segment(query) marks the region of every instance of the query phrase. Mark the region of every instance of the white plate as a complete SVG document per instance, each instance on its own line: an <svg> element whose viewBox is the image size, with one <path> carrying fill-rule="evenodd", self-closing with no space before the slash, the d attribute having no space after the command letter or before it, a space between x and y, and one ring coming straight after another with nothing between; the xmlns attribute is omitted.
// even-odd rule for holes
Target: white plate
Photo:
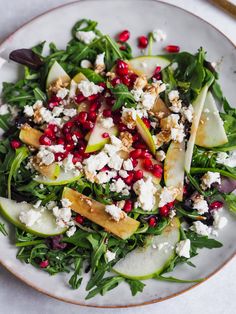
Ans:
<svg viewBox="0 0 236 314"><path fill-rule="evenodd" d="M154 53L161 53L162 48L168 44L175 44L180 45L181 49L194 52L202 45L206 50L208 60L214 61L220 61L220 81L225 94L231 103L235 100L236 74L235 76L236 52L234 46L224 35L206 22L195 16L183 10L171 5L154 1L103 1L82 1L60 7L45 14L35 19L21 28L7 39L0 47L0 56L6 58L13 49L30 47L42 40L53 41L62 49L70 38L70 31L75 22L82 18L90 18L98 21L100 30L113 36L123 29L129 29L132 35L130 43L136 48L136 39L138 35L146 34L155 28L159 28L167 32L167 40L163 43L154 44ZM30 266L20 263L15 257L17 251L13 242L7 237L1 236L0 247L0 262L10 271L23 281L38 290L53 297L72 303L91 306L114 307L125 307L161 301L174 296L194 286L194 284L180 284L161 282L150 280L146 281L146 286L143 293L132 298L128 286L124 283L104 296L98 296L85 302L85 285L88 275L86 275L82 285L78 291L71 290L67 284L68 276L63 274L50 277L49 275ZM227 227L219 234L219 240L224 244L223 248L211 250L201 250L200 254L191 261L198 266L194 269L186 265L180 266L173 274L179 277L187 279L206 278L212 275L226 263L235 254L235 240L234 235L236 227L236 220L227 213L229 220ZM0 81L15 81L19 76L19 67L11 62L5 64L0 70ZM10 227L11 240L15 238ZM139 51L134 48L134 54L138 55Z"/></svg>

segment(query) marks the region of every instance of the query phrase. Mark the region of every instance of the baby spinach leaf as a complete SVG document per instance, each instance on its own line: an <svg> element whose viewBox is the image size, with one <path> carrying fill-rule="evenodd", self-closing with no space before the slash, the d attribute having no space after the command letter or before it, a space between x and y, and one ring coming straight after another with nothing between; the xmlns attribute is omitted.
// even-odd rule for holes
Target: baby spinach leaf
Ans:
<svg viewBox="0 0 236 314"><path fill-rule="evenodd" d="M96 84L100 83L105 81L103 77L94 71L90 69L86 68L78 68L78 73L81 73L85 75L88 79L90 81L94 82Z"/></svg>

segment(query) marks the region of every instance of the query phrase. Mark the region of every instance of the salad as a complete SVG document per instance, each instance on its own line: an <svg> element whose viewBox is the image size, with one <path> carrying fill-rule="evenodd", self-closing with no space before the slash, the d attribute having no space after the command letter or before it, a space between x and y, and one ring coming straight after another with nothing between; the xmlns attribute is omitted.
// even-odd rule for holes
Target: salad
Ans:
<svg viewBox="0 0 236 314"><path fill-rule="evenodd" d="M52 275L62 272L71 273L69 284L72 289L79 289L84 273L90 273L90 279L87 283L88 299L98 294L103 295L123 282L129 284L132 295L143 291L145 284L144 280L149 278L173 282L193 282L167 275L178 265L186 263L186 272L191 273L192 259L203 248L211 249L223 246L216 238L220 230L228 224L222 209L224 205L232 212L236 212L236 197L233 193L236 186L236 110L231 107L222 93L215 64L206 60L206 53L202 47L194 54L183 52L175 45L166 46L164 54L156 56L152 51L159 41L164 41L166 36L160 29L138 38L140 56L134 58L129 43L130 32L124 29L115 40L100 32L95 21L83 19L77 22L72 29L72 38L64 49L58 49L54 43L49 43L49 54L44 54L45 41L30 49L17 49L10 54L10 59L24 65L24 76L15 83L3 82L2 103L0 109L0 214L15 227L15 244L18 249L17 259ZM4 223L0 223L0 230L3 235L8 236ZM198 278L194 282L203 280Z"/></svg>

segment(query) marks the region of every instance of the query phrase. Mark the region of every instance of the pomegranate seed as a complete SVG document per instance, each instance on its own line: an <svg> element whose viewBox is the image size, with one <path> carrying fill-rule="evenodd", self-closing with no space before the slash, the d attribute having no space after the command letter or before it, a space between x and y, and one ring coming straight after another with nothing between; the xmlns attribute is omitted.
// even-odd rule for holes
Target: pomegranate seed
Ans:
<svg viewBox="0 0 236 314"><path fill-rule="evenodd" d="M148 38L145 36L142 36L138 37L138 47L142 49L146 48L148 45Z"/></svg>
<svg viewBox="0 0 236 314"><path fill-rule="evenodd" d="M114 105L115 101L116 100L112 97L107 97L106 100L107 105L111 107Z"/></svg>
<svg viewBox="0 0 236 314"><path fill-rule="evenodd" d="M125 177L124 180L127 185L131 185L133 181L134 175L133 171L132 173L131 171L126 179Z"/></svg>
<svg viewBox="0 0 236 314"><path fill-rule="evenodd" d="M50 100L49 98L48 107L51 111L54 107L55 107L59 105L59 103L62 99L56 96L52 96Z"/></svg>
<svg viewBox="0 0 236 314"><path fill-rule="evenodd" d="M211 210L218 209L223 207L223 203L220 201L216 201L212 202L209 206L209 207Z"/></svg>
<svg viewBox="0 0 236 314"><path fill-rule="evenodd" d="M109 133L106 133L106 132L102 134L102 137L105 138L109 138L109 136L110 138Z"/></svg>
<svg viewBox="0 0 236 314"><path fill-rule="evenodd" d="M151 127L150 122L147 118L146 118L142 118L142 120L148 129L150 129L150 125Z"/></svg>
<svg viewBox="0 0 236 314"><path fill-rule="evenodd" d="M188 192L188 188L187 185L184 185L183 188L183 193L185 196Z"/></svg>
<svg viewBox="0 0 236 314"><path fill-rule="evenodd" d="M120 132L124 132L128 130L126 125L122 123L119 123L118 126L118 128Z"/></svg>
<svg viewBox="0 0 236 314"><path fill-rule="evenodd" d="M170 202L167 204L170 210L171 209L174 207L175 201L171 201L173 202Z"/></svg>
<svg viewBox="0 0 236 314"><path fill-rule="evenodd" d="M84 220L84 218L79 214L77 214L76 218L75 216L75 221L80 224L83 224Z"/></svg>
<svg viewBox="0 0 236 314"><path fill-rule="evenodd" d="M72 133L72 137L75 136L76 136L77 139L79 139L83 138L83 134L79 131L73 131Z"/></svg>
<svg viewBox="0 0 236 314"><path fill-rule="evenodd" d="M138 142L134 142L133 145L133 147L137 149L146 149L146 144L145 143L141 143L137 141Z"/></svg>
<svg viewBox="0 0 236 314"><path fill-rule="evenodd" d="M121 42L126 42L130 37L130 32L127 30L125 30L121 32L118 36L118 40Z"/></svg>
<svg viewBox="0 0 236 314"><path fill-rule="evenodd" d="M106 86L106 83L102 82L101 81L98 85L104 88L105 90Z"/></svg>
<svg viewBox="0 0 236 314"><path fill-rule="evenodd" d="M122 78L122 83L127 86L129 86L131 82L130 77L128 75L124 75Z"/></svg>
<svg viewBox="0 0 236 314"><path fill-rule="evenodd" d="M178 53L180 51L180 47L176 45L169 45L165 47L165 50L170 53Z"/></svg>
<svg viewBox="0 0 236 314"><path fill-rule="evenodd" d="M82 124L84 124L86 122L88 115L88 113L84 111L81 111L78 116L77 118L77 122L78 121Z"/></svg>
<svg viewBox="0 0 236 314"><path fill-rule="evenodd" d="M83 153L83 155L82 155L84 159L86 159L90 157L92 155L89 153Z"/></svg>
<svg viewBox="0 0 236 314"><path fill-rule="evenodd" d="M69 152L74 149L75 145L73 141L66 143L64 147L67 152Z"/></svg>
<svg viewBox="0 0 236 314"><path fill-rule="evenodd" d="M76 164L77 162L81 162L83 158L82 157L81 155L77 154L75 155L77 156L73 156L72 160L73 164Z"/></svg>
<svg viewBox="0 0 236 314"><path fill-rule="evenodd" d="M80 94L76 95L75 100L77 104L78 102L78 104L85 100L87 98L84 96L83 95L81 92Z"/></svg>
<svg viewBox="0 0 236 314"><path fill-rule="evenodd" d="M136 159L131 158L132 163L134 168L138 165L138 160Z"/></svg>
<svg viewBox="0 0 236 314"><path fill-rule="evenodd" d="M104 109L103 112L103 116L106 117L111 117L112 115L112 114L111 110L107 109Z"/></svg>
<svg viewBox="0 0 236 314"><path fill-rule="evenodd" d="M153 169L153 165L151 160L149 158L145 158L143 162L143 166L145 170L150 171Z"/></svg>
<svg viewBox="0 0 236 314"><path fill-rule="evenodd" d="M50 146L52 144L52 140L46 135L42 135L39 139L40 144L43 145Z"/></svg>
<svg viewBox="0 0 236 314"><path fill-rule="evenodd" d="M139 134L135 134L132 136L133 142L140 140L138 139L140 139Z"/></svg>
<svg viewBox="0 0 236 314"><path fill-rule="evenodd" d="M95 124L91 121L86 121L83 123L83 127L88 130L89 130L93 129L94 125Z"/></svg>
<svg viewBox="0 0 236 314"><path fill-rule="evenodd" d="M136 159L140 158L142 154L142 150L140 149L136 149L132 151L131 151L129 155L132 159Z"/></svg>
<svg viewBox="0 0 236 314"><path fill-rule="evenodd" d="M89 110L91 112L93 112L97 110L99 106L99 103L98 102L94 102L90 105Z"/></svg>
<svg viewBox="0 0 236 314"><path fill-rule="evenodd" d="M65 133L65 134L70 132L72 127L73 127L73 122L69 121L65 123L63 127L63 133Z"/></svg>
<svg viewBox="0 0 236 314"><path fill-rule="evenodd" d="M94 111L90 112L89 112L88 116L88 120L94 122L95 122L95 121L97 117L97 113Z"/></svg>
<svg viewBox="0 0 236 314"><path fill-rule="evenodd" d="M91 101L92 101L96 100L99 96L99 94L93 94L95 95L88 96L88 100Z"/></svg>
<svg viewBox="0 0 236 314"><path fill-rule="evenodd" d="M47 260L43 261L41 261L39 265L41 269L42 268L47 268L49 265L49 261Z"/></svg>
<svg viewBox="0 0 236 314"><path fill-rule="evenodd" d="M154 75L157 74L159 74L161 70L161 66L157 66L154 71Z"/></svg>
<svg viewBox="0 0 236 314"><path fill-rule="evenodd" d="M118 84L121 84L121 82L120 78L116 77L115 78L111 80L112 87L113 86L114 86Z"/></svg>
<svg viewBox="0 0 236 314"><path fill-rule="evenodd" d="M141 156L139 157L143 158L147 158L149 159L153 156L146 150L143 150Z"/></svg>
<svg viewBox="0 0 236 314"><path fill-rule="evenodd" d="M66 158L66 154L64 153L58 152L60 153L56 153L54 154L55 160L56 161L60 161L65 159Z"/></svg>
<svg viewBox="0 0 236 314"><path fill-rule="evenodd" d="M137 181L143 178L143 171L141 170L137 170L135 171L134 172L134 180Z"/></svg>
<svg viewBox="0 0 236 314"><path fill-rule="evenodd" d="M54 124L49 124L48 127L51 131L52 129L53 134L54 133L58 132L58 126Z"/></svg>
<svg viewBox="0 0 236 314"><path fill-rule="evenodd" d="M15 139L11 140L11 144L10 142L12 148L15 149L19 148L21 146L21 142Z"/></svg>
<svg viewBox="0 0 236 314"><path fill-rule="evenodd" d="M169 211L170 209L168 205L165 205L159 208L159 213L160 215L165 217L169 215Z"/></svg>
<svg viewBox="0 0 236 314"><path fill-rule="evenodd" d="M71 140L72 142L72 134L67 133L65 137L66 137L66 141L70 142Z"/></svg>
<svg viewBox="0 0 236 314"><path fill-rule="evenodd" d="M58 138L57 140L57 144L65 145L63 144L65 144L65 140L62 138Z"/></svg>
<svg viewBox="0 0 236 314"><path fill-rule="evenodd" d="M126 50L126 46L125 45L122 45L118 48L122 51L125 51Z"/></svg>
<svg viewBox="0 0 236 314"><path fill-rule="evenodd" d="M117 60L116 69L116 73L121 76L127 75L129 71L128 64L122 60L118 59L120 60Z"/></svg>
<svg viewBox="0 0 236 314"><path fill-rule="evenodd" d="M148 223L150 227L155 227L157 223L157 221L156 217L151 217L150 219L149 217Z"/></svg>
<svg viewBox="0 0 236 314"><path fill-rule="evenodd" d="M86 148L86 146L81 146L78 148L78 152L83 154Z"/></svg>
<svg viewBox="0 0 236 314"><path fill-rule="evenodd" d="M161 80L162 77L160 73L153 75L153 79L154 78L157 80Z"/></svg>
<svg viewBox="0 0 236 314"><path fill-rule="evenodd" d="M104 172L105 171L109 171L111 169L107 166L104 166L100 171Z"/></svg>
<svg viewBox="0 0 236 314"><path fill-rule="evenodd" d="M162 177L163 170L161 166L157 164L156 163L153 167L152 173L155 177L160 178Z"/></svg>
<svg viewBox="0 0 236 314"><path fill-rule="evenodd" d="M127 213L131 212L132 210L133 204L132 206L132 201L131 200L127 200L126 199L125 204L123 208L123 210Z"/></svg>
<svg viewBox="0 0 236 314"><path fill-rule="evenodd" d="M133 84L135 82L138 77L139 76L134 73L133 72L130 76L131 84Z"/></svg>

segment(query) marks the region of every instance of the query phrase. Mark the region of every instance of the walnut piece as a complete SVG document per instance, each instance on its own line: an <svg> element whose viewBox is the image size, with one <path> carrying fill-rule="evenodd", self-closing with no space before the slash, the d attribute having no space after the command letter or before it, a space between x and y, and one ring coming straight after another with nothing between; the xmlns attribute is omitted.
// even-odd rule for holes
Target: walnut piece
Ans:
<svg viewBox="0 0 236 314"><path fill-rule="evenodd" d="M132 134L126 131L125 132L121 132L120 134L120 138L124 147L129 148L131 147L133 142L133 138Z"/></svg>

